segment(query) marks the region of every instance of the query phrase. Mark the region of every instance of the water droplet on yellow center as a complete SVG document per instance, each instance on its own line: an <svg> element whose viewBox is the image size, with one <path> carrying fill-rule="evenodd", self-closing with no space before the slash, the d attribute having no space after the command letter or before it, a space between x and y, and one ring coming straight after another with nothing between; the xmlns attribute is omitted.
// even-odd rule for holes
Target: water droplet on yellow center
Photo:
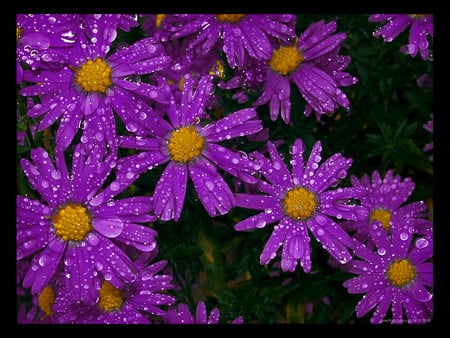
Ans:
<svg viewBox="0 0 450 338"><path fill-rule="evenodd" d="M370 214L370 220L371 222L375 220L376 220L382 223L383 228L387 231L391 230L390 229L391 214L389 210L378 208L379 209L374 209Z"/></svg>

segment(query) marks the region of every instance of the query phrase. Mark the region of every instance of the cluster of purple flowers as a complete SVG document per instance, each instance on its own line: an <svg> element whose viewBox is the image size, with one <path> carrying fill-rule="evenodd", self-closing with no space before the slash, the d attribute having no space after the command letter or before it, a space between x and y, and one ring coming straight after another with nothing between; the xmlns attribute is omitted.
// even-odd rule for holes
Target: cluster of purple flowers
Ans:
<svg viewBox="0 0 450 338"><path fill-rule="evenodd" d="M301 35L296 33L296 14L178 14L156 15L99 14L18 14L16 18L16 58L18 94L28 99L26 115L35 122L33 132L56 131L51 143L31 149L30 156L20 158L20 165L34 193L16 197L17 293L31 292L33 308L18 310L18 323L80 323L143 324L150 323L219 324L219 308L212 309L209 316L204 302L199 300L194 318L188 306L177 299L171 291L177 287L164 259L159 259L158 234L151 222L180 220L190 182L201 206L212 217L225 215L235 208L251 209L258 212L234 224L235 231L257 230L272 225L272 232L260 254L260 265L266 265L280 254L282 272L294 272L299 262L304 273L310 273L312 264L311 237L315 239L330 256L330 264L357 275L344 283L349 293L364 294L356 309L357 317L363 317L376 306L371 322L381 323L392 306L392 323L404 322L403 307L408 323L426 323L432 319L433 225L423 201L406 204L415 184L388 171L383 179L377 171L358 179L352 176L350 188L340 185L353 161L337 152L325 160L321 158L322 145L318 140L310 150L299 137L290 147L289 168L276 148L276 142L265 137L268 156L262 151L244 152L233 141L246 137L249 141L265 133L257 108L267 104L272 122L280 116L287 126L291 121L291 89L296 88L305 101L305 117L314 112L317 121L341 108L350 109L350 101L342 88L356 84L358 79L345 71L352 58L339 53L346 34L337 32L337 22L314 21ZM370 21L392 20L389 26L377 31L389 42L411 23L411 34L406 53L429 58L426 34L432 35L432 16L372 15ZM154 190L142 196L123 197L136 180L158 167L162 170ZM127 31L141 24L147 36L129 45L115 44L120 31ZM216 87L229 93L244 108L234 111L220 111L220 100L215 91ZM228 183L229 176L246 188L245 192L237 191ZM260 96L252 103L248 96L249 91L260 91ZM27 135L17 132L17 143L24 144ZM246 319L239 316L229 323L242 324ZM224 78L225 66L232 75Z"/></svg>

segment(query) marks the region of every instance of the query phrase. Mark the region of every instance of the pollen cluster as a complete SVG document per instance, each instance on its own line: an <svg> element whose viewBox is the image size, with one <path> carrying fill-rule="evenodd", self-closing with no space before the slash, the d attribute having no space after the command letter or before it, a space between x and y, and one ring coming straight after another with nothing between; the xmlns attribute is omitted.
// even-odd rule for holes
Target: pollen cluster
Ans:
<svg viewBox="0 0 450 338"><path fill-rule="evenodd" d="M391 215L390 211L385 209L378 208L371 211L370 216L370 220L371 222L375 220L376 220L382 223L383 228L387 231L389 231L390 227Z"/></svg>
<svg viewBox="0 0 450 338"><path fill-rule="evenodd" d="M97 58L95 61L89 60L76 71L76 82L87 92L98 92L105 93L106 89L112 84L111 75L111 69L107 63L101 58Z"/></svg>
<svg viewBox="0 0 450 338"><path fill-rule="evenodd" d="M274 52L271 59L270 58L269 64L270 68L275 71L284 76L291 73L300 65L303 60L303 58L301 54L297 48L296 44L292 46L283 46L276 50Z"/></svg>
<svg viewBox="0 0 450 338"><path fill-rule="evenodd" d="M318 204L316 198L315 194L304 187L296 187L287 192L283 200L284 209L286 214L292 218L296 220L304 220L308 219L313 215L314 211Z"/></svg>
<svg viewBox="0 0 450 338"><path fill-rule="evenodd" d="M48 285L42 290L38 298L38 304L41 310L45 313L45 317L50 316L54 313L51 309L55 299L55 295L53 289L53 288Z"/></svg>
<svg viewBox="0 0 450 338"><path fill-rule="evenodd" d="M91 224L91 218L87 210L84 206L77 204L68 204L59 209L52 217L53 225L55 229L58 236L65 241L80 241L84 239L87 234L92 229Z"/></svg>
<svg viewBox="0 0 450 338"><path fill-rule="evenodd" d="M123 302L123 298L120 290L116 288L106 281L104 281L99 291L99 298L98 307L102 310L108 312L119 310Z"/></svg>
<svg viewBox="0 0 450 338"><path fill-rule="evenodd" d="M397 260L392 263L388 269L387 276L393 286L402 287L410 283L414 279L416 275L416 271L413 265L406 258L401 260Z"/></svg>
<svg viewBox="0 0 450 338"><path fill-rule="evenodd" d="M185 163L190 161L200 155L204 145L204 138L199 135L194 127L182 127L172 132L171 138L168 143L168 149L171 157L173 161Z"/></svg>
<svg viewBox="0 0 450 338"><path fill-rule="evenodd" d="M219 21L226 22L238 22L241 18L245 16L244 14L217 14L216 17Z"/></svg>

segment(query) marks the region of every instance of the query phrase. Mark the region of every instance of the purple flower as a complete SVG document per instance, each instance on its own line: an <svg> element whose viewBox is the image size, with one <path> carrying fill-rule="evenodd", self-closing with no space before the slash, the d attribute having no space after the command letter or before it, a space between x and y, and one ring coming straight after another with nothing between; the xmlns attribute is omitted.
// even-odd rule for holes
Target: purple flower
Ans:
<svg viewBox="0 0 450 338"><path fill-rule="evenodd" d="M401 51L414 57L416 56L419 51L423 60L431 60L431 53L428 48L429 47L428 34L433 39L433 15L427 14L374 14L369 17L369 22L381 22L385 24L374 31L373 35L376 37L381 36L385 42L392 42L401 33L405 31L409 28L409 33L408 44L401 47Z"/></svg>
<svg viewBox="0 0 450 338"><path fill-rule="evenodd" d="M62 68L69 50L71 49L75 42L76 38L75 32L77 31L76 20L76 15L68 14L16 14L16 58L17 82L19 85L22 81L23 71L22 65L29 69L36 69L40 68L49 69L58 69Z"/></svg>
<svg viewBox="0 0 450 338"><path fill-rule="evenodd" d="M84 20L87 26L92 27L90 34L79 34L75 43L67 57L67 62L61 70L41 70L37 71L25 70L23 76L24 80L36 84L20 89L19 94L26 96L39 96L41 102L28 110L27 115L33 118L45 114L39 125L39 132L52 125L59 119L60 121L56 136L57 146L66 149L80 128L81 122L93 115L98 114L100 110L112 120L114 110L121 118L125 110L138 111L144 100L162 102L167 99L168 86L162 87L156 87L140 80L140 76L161 70L169 64L170 58L164 54L164 48L155 40L151 38L140 40L128 47L116 51L109 55L110 47L116 36L117 17L113 17L110 22L106 16L102 15L98 18L94 16ZM115 122L104 123L102 127L110 129L108 135L115 135Z"/></svg>
<svg viewBox="0 0 450 338"><path fill-rule="evenodd" d="M201 43L201 48L200 53L205 54L215 48L223 51L231 68L239 67L243 66L246 54L253 58L266 60L269 59L272 53L272 40L277 39L286 42L295 37L295 32L296 16L289 14L172 14L168 14L164 19L163 23L173 33L169 38L176 39L192 36L196 36L190 44L188 48L193 48Z"/></svg>
<svg viewBox="0 0 450 338"><path fill-rule="evenodd" d="M211 95L213 87L210 76L202 76L198 83L188 74L186 74L180 103L176 104L175 100L166 109L169 121L150 110L145 112L145 118L136 119L136 136L121 136L121 147L143 150L139 154L121 158L118 163L118 177L125 177L129 175L138 175L159 165L168 162L157 184L153 195L155 215L162 220L179 219L183 207L188 177L190 177L200 200L209 215L214 216L225 214L234 206L234 196L226 182L218 171L217 166L232 175L248 181L255 181L251 174L255 170L251 160L218 144L218 142L256 133L262 130L261 120L256 119L257 113L253 108L242 109L214 122L203 124L206 115L205 106L207 98Z"/></svg>
<svg viewBox="0 0 450 338"><path fill-rule="evenodd" d="M401 222L408 226L408 236L415 234L429 235L432 230L433 222L425 218L428 216L425 212L427 208L426 202L422 201L405 204L414 189L415 185L410 178L403 179L398 175L394 176L393 170L388 170L383 179L378 171L372 172L372 180L366 173L360 180L351 175L350 179L354 187L361 187L366 189L366 193L360 198L361 204L369 210L369 214L365 217L357 220L342 222L341 226L348 232L355 232L354 237L371 248L374 244L371 242L370 229L375 222L380 222L384 230L389 234L392 223Z"/></svg>
<svg viewBox="0 0 450 338"><path fill-rule="evenodd" d="M432 315L432 301L433 295L431 290L433 285L433 237L425 236L414 237L409 234L406 226L399 220L391 226L391 235L387 234L380 222L374 223L370 228L370 234L376 245L376 250L370 249L358 241L354 251L356 257L341 268L359 276L347 280L343 284L351 294L365 294L356 306L356 314L359 318L364 316L373 309L377 308L371 318L371 323L377 324L389 321L394 324L405 323L403 310L405 311L408 324L420 324L430 322ZM392 320L385 319L390 306L392 311Z"/></svg>
<svg viewBox="0 0 450 338"><path fill-rule="evenodd" d="M99 324L148 324L152 323L148 314L162 318L166 312L160 307L173 304L176 300L173 296L166 294L166 291L173 288L171 275L160 273L167 264L167 261L163 260L145 266L141 266L141 262L133 263L133 267L136 272L137 278L132 282L126 283L120 288L114 286L108 281L103 279L100 287L98 291L98 299L95 304L73 301L76 299L73 294L64 288L60 289L55 300L53 307L58 323ZM153 259L155 255L146 257L147 262Z"/></svg>
<svg viewBox="0 0 450 338"><path fill-rule="evenodd" d="M117 28L127 31L131 28L138 25L137 16L126 14L84 14L80 15L74 14L16 14L16 32L17 82L19 85L22 81L22 63L33 70L40 68L45 69L60 69L66 61L72 47L75 46L79 34L85 34L97 41L105 39L113 40L117 35Z"/></svg>
<svg viewBox="0 0 450 338"><path fill-rule="evenodd" d="M237 206L245 208L264 211L239 222L235 226L235 230L240 231L263 228L268 224L276 223L260 257L260 265L267 264L276 257L278 249L282 247L281 267L283 271L294 271L299 260L305 272L309 272L311 268L311 253L309 231L314 235L317 240L332 256L342 263L347 262L352 258L348 248L353 248L353 243L350 237L333 218L338 220L347 219L355 220L363 216L367 213L366 209L353 203L347 203L348 199L358 198L364 191L359 187L328 189L345 177L353 159L344 158L339 152L333 155L319 166L321 159L320 153L322 149L320 141L316 142L306 163L303 159L304 146L301 139L297 139L290 149L292 170L291 174L272 142L268 142L270 161L262 155L256 152L252 154L260 164L260 172L268 180L260 182L259 189L264 195L237 193L235 197Z"/></svg>
<svg viewBox="0 0 450 338"><path fill-rule="evenodd" d="M196 308L195 318L191 313L189 309L188 305L181 303L178 304L177 308L170 310L165 314L164 319L164 324L219 324L220 315L220 311L217 307L212 310L208 317L206 306L203 301L199 301ZM233 324L243 324L243 317L239 316L230 323Z"/></svg>
<svg viewBox="0 0 450 338"><path fill-rule="evenodd" d="M290 121L290 113L291 109L290 92L291 83L295 84L306 101L304 115L308 117L313 110L318 121L323 114L331 114L341 106L348 110L350 105L348 98L339 87L356 83L357 79L342 71L349 63L351 57L342 57L337 54L342 42L346 37L345 33L333 34L337 28L335 20L327 24L322 20L311 24L308 29L301 34L295 44L282 45L274 51L267 63L265 89L254 105L263 105L269 102L270 118L275 121L279 114L287 125Z"/></svg>
<svg viewBox="0 0 450 338"><path fill-rule="evenodd" d="M127 187L127 182L113 180L103 188L110 172L116 163L116 153L107 153L107 145L103 142L98 141L77 145L73 151L72 170L68 171L63 152L56 150L54 161L43 148L31 149L31 160L22 159L21 164L30 184L41 196L40 200L17 195L17 231L16 235L17 247L17 261L30 257L31 263L23 281L24 288L30 287L33 295L39 294L57 272L59 267L64 269L67 290L72 290L77 299L94 302L96 298L101 276L115 287L120 287L135 280L136 276L129 257L117 245L132 246L141 251L147 252L156 249L156 231L138 223L146 223L156 220L150 213L153 202L150 196L138 196L121 199L114 198L119 192Z"/></svg>
<svg viewBox="0 0 450 338"><path fill-rule="evenodd" d="M423 123L423 128L430 132L431 133L433 133L433 112L430 116L430 120L424 124ZM424 146L423 151L429 151L433 150L433 142L430 142ZM429 158L430 161L433 161L433 156L432 154Z"/></svg>

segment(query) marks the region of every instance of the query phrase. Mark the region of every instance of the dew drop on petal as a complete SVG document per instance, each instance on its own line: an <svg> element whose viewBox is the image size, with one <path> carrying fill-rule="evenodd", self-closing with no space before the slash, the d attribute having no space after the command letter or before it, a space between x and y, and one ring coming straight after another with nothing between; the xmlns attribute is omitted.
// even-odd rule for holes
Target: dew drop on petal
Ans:
<svg viewBox="0 0 450 338"><path fill-rule="evenodd" d="M23 245L26 249L31 249L36 243L36 241L32 239L31 240L24 242Z"/></svg>
<svg viewBox="0 0 450 338"><path fill-rule="evenodd" d="M258 220L255 225L257 228L262 228L266 225L266 221L262 220Z"/></svg>
<svg viewBox="0 0 450 338"><path fill-rule="evenodd" d="M111 191L115 191L119 190L120 186L120 184L119 183L114 181L114 182L111 183L110 186Z"/></svg>
<svg viewBox="0 0 450 338"><path fill-rule="evenodd" d="M386 254L386 250L383 248L379 248L378 251L377 251L380 256L384 256Z"/></svg>
<svg viewBox="0 0 450 338"><path fill-rule="evenodd" d="M408 237L408 234L403 232L403 233L400 234L400 239L404 241L408 239L409 235Z"/></svg>
<svg viewBox="0 0 450 338"><path fill-rule="evenodd" d="M416 241L415 245L418 249L422 249L428 246L429 243L427 239L423 238L420 238Z"/></svg>
<svg viewBox="0 0 450 338"><path fill-rule="evenodd" d="M213 182L209 181L206 181L205 184L208 190L210 191L214 190L214 186L215 187Z"/></svg>
<svg viewBox="0 0 450 338"><path fill-rule="evenodd" d="M50 257L47 255L42 255L39 259L38 261L39 265L43 267L47 265L50 261Z"/></svg>
<svg viewBox="0 0 450 338"><path fill-rule="evenodd" d="M72 266L73 264L73 260L69 257L64 259L64 264L67 266Z"/></svg>

